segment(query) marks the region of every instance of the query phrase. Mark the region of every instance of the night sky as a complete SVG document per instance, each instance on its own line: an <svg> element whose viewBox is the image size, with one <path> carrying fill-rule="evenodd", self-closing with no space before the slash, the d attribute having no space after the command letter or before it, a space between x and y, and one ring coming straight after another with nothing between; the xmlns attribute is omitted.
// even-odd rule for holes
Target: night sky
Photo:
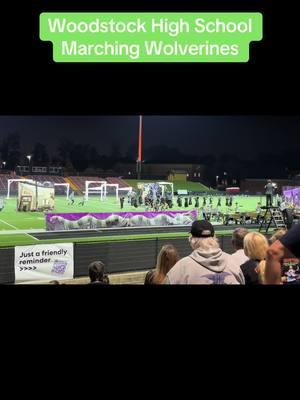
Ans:
<svg viewBox="0 0 300 400"><path fill-rule="evenodd" d="M176 148L186 154L204 155L210 153L217 155L225 153L238 153L241 157L249 159L259 152L279 152L300 147L300 117L296 116L287 117L255 116L144 116L143 123L144 147L163 145ZM0 143L7 134L16 132L20 134L23 153L31 151L34 144L40 142L47 145L49 153L54 152L62 137L70 139L77 143L88 143L96 146L100 154L110 154L113 145L119 145L121 151L124 155L128 149L137 145L139 116L42 116L41 116L0 116Z"/></svg>

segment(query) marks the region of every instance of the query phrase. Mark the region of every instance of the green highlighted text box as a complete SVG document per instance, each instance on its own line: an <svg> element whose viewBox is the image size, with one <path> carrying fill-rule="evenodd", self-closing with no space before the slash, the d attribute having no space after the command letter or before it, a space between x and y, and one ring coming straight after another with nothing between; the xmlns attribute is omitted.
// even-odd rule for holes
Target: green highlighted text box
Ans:
<svg viewBox="0 0 300 400"><path fill-rule="evenodd" d="M40 17L40 40L53 42L53 59L57 62L247 62L249 58L249 46L251 41L260 41L262 37L262 14L258 13L42 13Z"/></svg>

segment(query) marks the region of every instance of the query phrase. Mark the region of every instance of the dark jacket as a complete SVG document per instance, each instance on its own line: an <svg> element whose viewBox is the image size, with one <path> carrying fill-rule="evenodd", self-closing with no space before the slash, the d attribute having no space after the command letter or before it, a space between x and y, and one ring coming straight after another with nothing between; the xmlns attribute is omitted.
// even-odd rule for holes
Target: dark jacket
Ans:
<svg viewBox="0 0 300 400"><path fill-rule="evenodd" d="M249 260L240 266L242 267L240 267L245 278L245 284L247 285L251 285L260 284L259 279L259 275L256 271L256 269L259 263L259 261L255 260Z"/></svg>

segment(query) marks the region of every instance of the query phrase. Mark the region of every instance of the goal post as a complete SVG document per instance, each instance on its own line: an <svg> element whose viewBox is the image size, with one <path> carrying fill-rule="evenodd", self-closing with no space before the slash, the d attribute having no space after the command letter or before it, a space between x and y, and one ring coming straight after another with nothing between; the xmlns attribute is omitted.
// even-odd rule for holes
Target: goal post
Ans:
<svg viewBox="0 0 300 400"><path fill-rule="evenodd" d="M163 196L164 196L166 189L166 188L170 187L172 192L172 197L174 197L174 184L171 182L157 182L162 188L162 192Z"/></svg>
<svg viewBox="0 0 300 400"><path fill-rule="evenodd" d="M106 196L106 192L107 192L106 188L107 182L105 181L85 181L85 200L88 201L89 195L90 194L97 192L95 191L100 191L101 199L102 201L104 196L105 198ZM97 187L93 187L95 188L90 187L91 184L98 184L101 186Z"/></svg>
<svg viewBox="0 0 300 400"><path fill-rule="evenodd" d="M31 183L35 182L31 179L8 179L7 184L8 182L7 191L7 197L5 198L9 199L10 198L10 194L11 184L15 182L21 182L25 183L26 182Z"/></svg>
<svg viewBox="0 0 300 400"><path fill-rule="evenodd" d="M110 187L115 189L115 193L116 201L117 203L119 199L119 193L118 195L119 189L119 184L108 184L107 182L105 189L106 190L105 193L105 199L107 195L107 188L111 188Z"/></svg>
<svg viewBox="0 0 300 400"><path fill-rule="evenodd" d="M131 193L133 189L133 187L119 187L118 190L118 198L119 200L120 193L121 191L121 195L123 192L126 192L125 195Z"/></svg>
<svg viewBox="0 0 300 400"><path fill-rule="evenodd" d="M68 183L54 183L54 188L57 187L65 187L66 189L66 197L67 201L69 199L70 189L70 184Z"/></svg>

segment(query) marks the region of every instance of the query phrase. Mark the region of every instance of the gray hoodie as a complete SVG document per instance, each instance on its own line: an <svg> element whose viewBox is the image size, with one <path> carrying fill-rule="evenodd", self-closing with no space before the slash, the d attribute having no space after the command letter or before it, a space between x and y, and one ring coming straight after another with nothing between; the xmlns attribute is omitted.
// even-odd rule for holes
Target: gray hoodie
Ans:
<svg viewBox="0 0 300 400"><path fill-rule="evenodd" d="M243 284L243 275L236 260L233 259L232 256L224 252L219 248L212 248L208 250L199 249L195 250L188 256L178 261L168 273L165 282L167 284Z"/></svg>

